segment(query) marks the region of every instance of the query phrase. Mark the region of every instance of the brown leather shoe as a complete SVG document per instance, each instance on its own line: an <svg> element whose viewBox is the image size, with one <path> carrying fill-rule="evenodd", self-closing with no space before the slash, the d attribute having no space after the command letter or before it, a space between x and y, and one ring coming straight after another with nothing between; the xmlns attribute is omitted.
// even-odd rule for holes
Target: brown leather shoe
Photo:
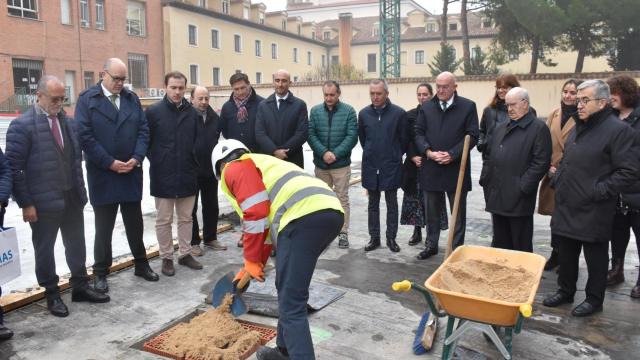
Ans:
<svg viewBox="0 0 640 360"><path fill-rule="evenodd" d="M166 276L174 276L175 274L175 270L173 262L173 260L169 259L163 259L162 262L161 272Z"/></svg>
<svg viewBox="0 0 640 360"><path fill-rule="evenodd" d="M612 268L607 272L606 286L611 286L619 284L624 282L625 278L624 277L624 260L619 258L612 258Z"/></svg>
<svg viewBox="0 0 640 360"><path fill-rule="evenodd" d="M182 257L178 259L178 264L189 267L190 268L196 270L201 270L203 267L201 263L196 260L189 254Z"/></svg>

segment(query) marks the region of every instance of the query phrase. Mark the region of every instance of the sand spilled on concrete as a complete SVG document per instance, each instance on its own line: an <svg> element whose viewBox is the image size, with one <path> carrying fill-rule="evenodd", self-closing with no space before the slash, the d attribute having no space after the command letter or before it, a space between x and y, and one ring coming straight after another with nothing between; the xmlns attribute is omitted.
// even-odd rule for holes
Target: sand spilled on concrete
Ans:
<svg viewBox="0 0 640 360"><path fill-rule="evenodd" d="M523 303L527 301L535 281L533 273L520 266L514 267L503 266L504 261L489 262L471 259L466 259L460 261L449 263L443 268L440 277L434 282L435 286L442 289L491 299L517 303Z"/></svg>
<svg viewBox="0 0 640 360"><path fill-rule="evenodd" d="M179 358L205 360L237 360L248 351L260 343L260 334L254 331L250 331L241 326L230 313L230 306L234 295L226 295L222 305L217 308L209 310L195 317L188 323L181 323L174 327L159 347L163 351L174 355Z"/></svg>

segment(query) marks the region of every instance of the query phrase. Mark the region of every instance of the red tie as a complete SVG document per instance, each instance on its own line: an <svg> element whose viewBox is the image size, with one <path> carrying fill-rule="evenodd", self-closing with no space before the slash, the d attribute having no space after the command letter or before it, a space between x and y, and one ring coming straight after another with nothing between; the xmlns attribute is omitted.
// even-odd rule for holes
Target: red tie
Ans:
<svg viewBox="0 0 640 360"><path fill-rule="evenodd" d="M56 116L50 116L51 124L51 130L54 138L60 149L64 149L63 141L61 135L60 129L58 124L58 120Z"/></svg>

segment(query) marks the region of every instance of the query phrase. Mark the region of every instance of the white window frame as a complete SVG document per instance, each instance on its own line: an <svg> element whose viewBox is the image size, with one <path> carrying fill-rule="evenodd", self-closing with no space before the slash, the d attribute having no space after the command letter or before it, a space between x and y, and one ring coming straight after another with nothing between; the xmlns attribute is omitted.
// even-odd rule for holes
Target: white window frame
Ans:
<svg viewBox="0 0 640 360"><path fill-rule="evenodd" d="M73 0L61 0L60 2L61 14L61 23L65 25L71 25L72 23L71 6L71 1Z"/></svg>
<svg viewBox="0 0 640 360"><path fill-rule="evenodd" d="M21 5L10 5L7 3L8 10L14 10L20 11L20 15L9 14L9 16L14 16L29 19L39 20L38 4L38 0L32 0L29 2L33 7L25 6L25 1L29 0L19 0ZM25 12L30 13L36 15L33 17L25 16Z"/></svg>
<svg viewBox="0 0 640 360"><path fill-rule="evenodd" d="M378 62L378 54L376 53L367 53L365 56L365 60L367 73L377 73L379 65ZM373 71L370 71L369 68L369 57L370 55L374 55L375 57L375 59L373 63L375 67Z"/></svg>
<svg viewBox="0 0 640 360"><path fill-rule="evenodd" d="M271 59L276 60L279 58L278 49L278 44L276 43L271 43ZM274 51L275 49L275 53Z"/></svg>
<svg viewBox="0 0 640 360"><path fill-rule="evenodd" d="M126 27L127 29L127 34L131 36L146 37L146 3L141 2L132 0L128 0L126 4L127 4L127 12L125 16ZM133 6L137 7L138 13L138 19L131 19L136 20L139 22L139 34L132 33L132 28L130 24L128 16L129 14L129 5L133 5Z"/></svg>
<svg viewBox="0 0 640 360"><path fill-rule="evenodd" d="M142 88L148 87L149 83L149 75L148 71L149 65L149 57L147 54L139 53L128 53L127 58L129 83L135 88L141 87ZM142 72L140 77L144 79L142 84L134 84L134 80L138 76L134 76L133 72L137 70L141 70ZM144 62L144 66L141 68L139 68L132 63L136 61Z"/></svg>
<svg viewBox="0 0 640 360"><path fill-rule="evenodd" d="M80 22L80 26L84 28L89 28L91 25L91 14L89 0L79 0L78 7Z"/></svg>
<svg viewBox="0 0 640 360"><path fill-rule="evenodd" d="M215 50L217 50L221 49L221 41L220 30L216 28L212 28L210 29L211 39L211 48ZM214 30L216 33L216 39L217 47L214 47L213 40L214 36L213 35Z"/></svg>
<svg viewBox="0 0 640 360"><path fill-rule="evenodd" d="M450 31L458 31L460 27L458 23L459 22L453 21L455 22L450 22L446 25L448 26L447 30ZM455 25L456 29L451 29L451 25Z"/></svg>
<svg viewBox="0 0 640 360"><path fill-rule="evenodd" d="M248 20L250 16L250 10L248 6L243 6L243 19Z"/></svg>
<svg viewBox="0 0 640 360"><path fill-rule="evenodd" d="M415 50L414 55L414 64L417 65L424 65L425 63L425 51L423 50ZM418 62L418 54L421 53L421 62Z"/></svg>
<svg viewBox="0 0 640 360"><path fill-rule="evenodd" d="M95 18L95 28L100 30L104 30L106 25L105 12L106 1L104 0L95 0L96 17ZM99 22L100 17L101 18L101 22Z"/></svg>
<svg viewBox="0 0 640 360"><path fill-rule="evenodd" d="M198 26L193 24L188 24L188 45L192 47L198 47ZM192 26L195 31L194 33L194 37L195 43L191 43L191 32Z"/></svg>
<svg viewBox="0 0 640 360"><path fill-rule="evenodd" d="M255 56L258 57L262 57L262 43L261 39L256 39L254 42L254 46Z"/></svg>
<svg viewBox="0 0 640 360"><path fill-rule="evenodd" d="M308 66L312 66L312 51L308 50L307 53L307 64Z"/></svg>
<svg viewBox="0 0 640 360"><path fill-rule="evenodd" d="M330 40L331 38L331 31L323 31L323 40Z"/></svg>
<svg viewBox="0 0 640 360"><path fill-rule="evenodd" d="M262 72L256 72L256 80L255 78L256 84L261 84L263 80Z"/></svg>
<svg viewBox="0 0 640 360"><path fill-rule="evenodd" d="M237 53L242 53L243 51L243 42L242 35L237 33L235 33L234 36L234 52ZM236 47L236 39L239 39L238 43L238 47Z"/></svg>
<svg viewBox="0 0 640 360"><path fill-rule="evenodd" d="M294 63L298 63L299 58L298 49L299 48L295 47L293 49L293 61Z"/></svg>
<svg viewBox="0 0 640 360"><path fill-rule="evenodd" d="M230 12L230 0L222 0L222 13L228 15Z"/></svg>
<svg viewBox="0 0 640 360"><path fill-rule="evenodd" d="M193 85L198 85L200 84L199 75L199 64L189 64L189 82ZM192 82L192 75L191 71L193 66L195 66L196 74L196 83Z"/></svg>
<svg viewBox="0 0 640 360"><path fill-rule="evenodd" d="M213 67L212 70L212 84L215 86L219 86L221 85L222 73L222 69L219 67ZM216 68L218 71L218 81L216 85L215 76L215 72Z"/></svg>
<svg viewBox="0 0 640 360"><path fill-rule="evenodd" d="M258 22L259 24L264 25L265 23L265 15L263 11L259 11L258 18Z"/></svg>

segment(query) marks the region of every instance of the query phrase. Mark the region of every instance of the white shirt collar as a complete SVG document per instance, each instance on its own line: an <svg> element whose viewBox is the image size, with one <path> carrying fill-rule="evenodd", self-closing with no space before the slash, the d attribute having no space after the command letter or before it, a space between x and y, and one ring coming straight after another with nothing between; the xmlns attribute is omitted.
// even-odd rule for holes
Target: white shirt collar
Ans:
<svg viewBox="0 0 640 360"><path fill-rule="evenodd" d="M281 99L284 100L286 100L288 97L289 93L287 91L287 94L285 96L281 97L280 96L276 94L276 99L277 101Z"/></svg>
<svg viewBox="0 0 640 360"><path fill-rule="evenodd" d="M113 95L104 85L101 81L101 84L102 90L104 94L107 97L111 97L109 96ZM115 94L118 96L119 98L119 94Z"/></svg>
<svg viewBox="0 0 640 360"><path fill-rule="evenodd" d="M455 94L454 94L446 101L447 105L447 108L449 108L452 104L454 100ZM443 101L441 101L439 100L439 103L441 106Z"/></svg>

